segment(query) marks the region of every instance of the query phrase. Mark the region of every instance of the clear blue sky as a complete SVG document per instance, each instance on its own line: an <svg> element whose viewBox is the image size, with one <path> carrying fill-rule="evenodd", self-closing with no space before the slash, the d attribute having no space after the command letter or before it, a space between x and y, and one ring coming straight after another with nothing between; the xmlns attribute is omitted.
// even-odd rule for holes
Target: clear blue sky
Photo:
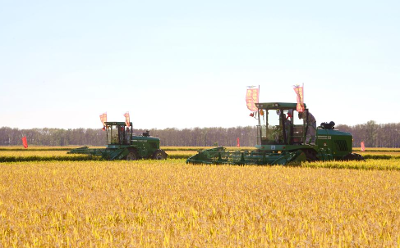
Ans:
<svg viewBox="0 0 400 248"><path fill-rule="evenodd" d="M245 86L261 85L260 101L294 102L297 98L291 86L304 83L306 103L318 122L334 121L338 124L361 124L371 120L381 123L400 123L400 48L400 1L268 1L262 0L232 1L84 1L43 1L0 0L0 125L16 128L101 128L100 113L107 112L109 121L124 121L123 114L128 110L135 128L157 128L228 127L256 125L245 105Z"/></svg>

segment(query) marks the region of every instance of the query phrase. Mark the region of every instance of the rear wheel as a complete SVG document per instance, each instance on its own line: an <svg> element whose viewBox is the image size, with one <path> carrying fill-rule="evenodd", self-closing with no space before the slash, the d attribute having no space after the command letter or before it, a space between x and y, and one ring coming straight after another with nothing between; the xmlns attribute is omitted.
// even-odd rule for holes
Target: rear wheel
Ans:
<svg viewBox="0 0 400 248"><path fill-rule="evenodd" d="M126 157L126 160L137 160L138 158L137 152L134 150L130 150L130 151Z"/></svg>
<svg viewBox="0 0 400 248"><path fill-rule="evenodd" d="M167 154L162 150L156 150L153 154L152 158L156 160L165 160L167 158Z"/></svg>

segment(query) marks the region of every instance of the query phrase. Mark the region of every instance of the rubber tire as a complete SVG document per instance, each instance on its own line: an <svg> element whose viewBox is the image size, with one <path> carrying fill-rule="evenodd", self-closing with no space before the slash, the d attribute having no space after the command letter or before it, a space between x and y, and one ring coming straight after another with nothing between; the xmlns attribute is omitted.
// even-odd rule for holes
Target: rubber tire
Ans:
<svg viewBox="0 0 400 248"><path fill-rule="evenodd" d="M136 151L135 150L131 150L125 158L125 159L129 161L132 160L138 160L138 156Z"/></svg>
<svg viewBox="0 0 400 248"><path fill-rule="evenodd" d="M153 153L152 157L153 159L158 160L165 160L167 158L167 154L162 150L157 150Z"/></svg>

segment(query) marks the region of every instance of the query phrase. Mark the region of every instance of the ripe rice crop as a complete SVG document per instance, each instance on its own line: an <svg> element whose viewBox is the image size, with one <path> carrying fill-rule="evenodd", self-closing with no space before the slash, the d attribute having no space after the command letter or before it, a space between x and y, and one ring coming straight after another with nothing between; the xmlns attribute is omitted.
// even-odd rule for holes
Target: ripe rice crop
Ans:
<svg viewBox="0 0 400 248"><path fill-rule="evenodd" d="M300 165L303 167L318 168L327 168L348 169L356 169L373 170L371 169L378 170L396 170L400 171L400 159L395 159L368 159L365 161L324 161L308 162L304 162Z"/></svg>
<svg viewBox="0 0 400 248"><path fill-rule="evenodd" d="M69 154L65 151L56 151L52 150L48 151L47 150L39 151L23 151L25 152L17 151L8 151L2 150L0 153L0 162L10 162L33 161L49 161L53 160L62 161L73 161L94 160L98 160L101 158L95 157L89 157L88 155L76 154Z"/></svg>
<svg viewBox="0 0 400 248"><path fill-rule="evenodd" d="M32 156L51 157L71 155L75 156L81 154L67 154L67 151L57 151L51 150L31 151L31 150L20 152L22 151L6 151L2 150L4 151L0 151L0 156L9 157L27 157Z"/></svg>
<svg viewBox="0 0 400 248"><path fill-rule="evenodd" d="M92 156L84 154L67 154L67 151L52 150L48 150L42 149L44 150L22 150L18 151L14 150L0 150L0 162L11 162L34 161L48 161L52 160L63 161L72 161L95 160L101 160L101 157L97 156ZM196 154L196 151L184 151L174 150L172 151L168 151L168 159L184 159Z"/></svg>
<svg viewBox="0 0 400 248"><path fill-rule="evenodd" d="M25 148L21 146L0 146L0 151L22 151L20 152L29 151L67 151L78 147L76 146L33 146L31 145L27 148Z"/></svg>
<svg viewBox="0 0 400 248"><path fill-rule="evenodd" d="M135 247L139 246L162 247L262 247L270 246L300 247L400 247L400 171L333 169L271 166L198 166L186 165L183 160L149 161L149 160L136 161L38 162L0 163L0 247Z"/></svg>

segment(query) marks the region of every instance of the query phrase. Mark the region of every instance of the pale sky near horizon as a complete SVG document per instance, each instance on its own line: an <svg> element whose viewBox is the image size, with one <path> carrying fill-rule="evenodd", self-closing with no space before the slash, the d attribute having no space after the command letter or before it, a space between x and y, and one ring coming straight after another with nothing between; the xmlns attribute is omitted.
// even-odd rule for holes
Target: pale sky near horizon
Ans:
<svg viewBox="0 0 400 248"><path fill-rule="evenodd" d="M236 1L178 1L75 1L22 1L0 0L0 127L25 128L101 128L100 114L107 112L109 121L124 121L124 112L129 111L134 128L158 128L229 127L256 125L245 105L246 85L260 85L260 102L296 102L293 85L304 83L305 103L319 122L334 121L338 124L357 125L373 120L379 123L399 123L400 59L400 1L265 1L258 0Z"/></svg>

